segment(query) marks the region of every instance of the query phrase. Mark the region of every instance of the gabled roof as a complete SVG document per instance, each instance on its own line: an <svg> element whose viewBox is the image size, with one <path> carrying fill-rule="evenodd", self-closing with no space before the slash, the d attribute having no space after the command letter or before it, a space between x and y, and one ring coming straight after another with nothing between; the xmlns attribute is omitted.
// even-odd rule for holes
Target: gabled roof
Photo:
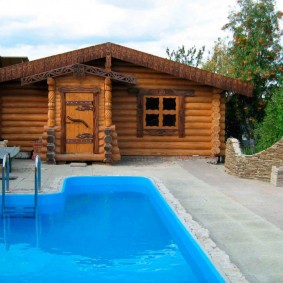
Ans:
<svg viewBox="0 0 283 283"><path fill-rule="evenodd" d="M227 77L183 64L146 53L111 43L105 43L103 44L97 45L64 53L44 58L5 67L0 69L0 82L3 82L18 79L49 71L66 66L76 64L80 64L97 59L105 58L107 54L110 55L114 58L162 72L173 75L177 77L194 81L203 84L225 90L234 92L248 96L252 96L253 86L249 83Z"/></svg>

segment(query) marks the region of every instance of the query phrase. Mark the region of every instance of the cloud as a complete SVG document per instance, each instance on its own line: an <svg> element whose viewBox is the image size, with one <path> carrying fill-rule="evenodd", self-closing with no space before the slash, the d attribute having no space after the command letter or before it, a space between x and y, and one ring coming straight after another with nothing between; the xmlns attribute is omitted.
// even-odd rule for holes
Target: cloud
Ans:
<svg viewBox="0 0 283 283"><path fill-rule="evenodd" d="M142 10L146 9L146 10L150 9L154 6L158 4L159 1L154 1L154 4L152 0L130 0L132 1L126 0L118 0L120 1L114 0L97 0L97 3L101 3L115 6L121 8L132 10Z"/></svg>
<svg viewBox="0 0 283 283"><path fill-rule="evenodd" d="M67 0L51 0L47 2L42 0L0 0L0 55L5 56L11 55L15 56L24 55L32 59L43 57L79 48L83 46L93 45L109 41L138 49L147 52L166 57L165 51L167 47L174 49L182 45L189 47L194 46L201 47L202 45L211 46L218 37L223 35L221 28L227 21L229 5L235 4L235 0L216 0L212 1L202 0L195 1L183 0L118 0L82 0L78 2Z"/></svg>

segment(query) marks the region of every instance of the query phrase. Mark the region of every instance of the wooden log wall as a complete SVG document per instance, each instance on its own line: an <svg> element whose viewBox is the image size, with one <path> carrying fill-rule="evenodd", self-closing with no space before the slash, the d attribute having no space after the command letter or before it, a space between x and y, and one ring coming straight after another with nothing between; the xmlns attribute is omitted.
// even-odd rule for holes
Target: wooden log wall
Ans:
<svg viewBox="0 0 283 283"><path fill-rule="evenodd" d="M212 108L213 88L204 86L190 81L179 79L169 75L121 61L115 60L112 64L112 70L124 73L130 73L135 75L137 79L137 87L148 89L191 89L195 91L194 97L185 97L185 137L179 139L178 134L171 136L155 136L145 135L139 139L136 135L137 131L137 99L135 95L128 94L126 87L113 83L112 90L112 105L113 123L116 127L119 138L119 146L121 155L190 155L209 156L213 155L212 148ZM224 150L224 135L225 121L221 116L221 127L219 135L221 141L220 148ZM220 107L221 111L225 112L222 99Z"/></svg>
<svg viewBox="0 0 283 283"><path fill-rule="evenodd" d="M11 146L20 146L22 151L32 151L33 149L34 141L42 137L44 130L44 126L47 122L47 100L48 93L47 89L23 88L10 88L0 87L1 111L1 138L9 140L8 145Z"/></svg>
<svg viewBox="0 0 283 283"><path fill-rule="evenodd" d="M64 157L64 153L62 150L63 145L61 144L62 132L62 128L61 124L62 118L62 102L59 87L70 88L78 88L76 87L85 88L93 88L98 87L100 88L99 101L98 110L99 108L99 140L98 142L99 146L99 150L98 154L87 157L85 160L104 160L104 127L105 129L104 120L104 79L99 77L92 76L88 76L81 78L76 78L72 76L66 76L64 77L59 77L55 79L55 119L56 131L55 136L56 140L55 144L56 160L60 160L64 161L69 160L76 160L77 157L74 154L73 158L70 154L68 157Z"/></svg>

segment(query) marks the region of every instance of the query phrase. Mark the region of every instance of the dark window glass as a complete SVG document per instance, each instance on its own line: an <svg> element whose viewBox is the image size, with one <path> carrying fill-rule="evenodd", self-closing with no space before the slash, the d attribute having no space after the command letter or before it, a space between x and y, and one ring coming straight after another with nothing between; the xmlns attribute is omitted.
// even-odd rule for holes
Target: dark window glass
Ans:
<svg viewBox="0 0 283 283"><path fill-rule="evenodd" d="M164 98L163 101L163 110L176 110L176 98Z"/></svg>
<svg viewBox="0 0 283 283"><path fill-rule="evenodd" d="M163 114L163 126L175 126L176 124L176 117L175 113L174 115L169 114L165 114L164 116Z"/></svg>
<svg viewBox="0 0 283 283"><path fill-rule="evenodd" d="M159 115L157 114L146 114L146 126L159 126Z"/></svg>
<svg viewBox="0 0 283 283"><path fill-rule="evenodd" d="M146 110L159 110L159 98L157 98L147 97L146 100Z"/></svg>

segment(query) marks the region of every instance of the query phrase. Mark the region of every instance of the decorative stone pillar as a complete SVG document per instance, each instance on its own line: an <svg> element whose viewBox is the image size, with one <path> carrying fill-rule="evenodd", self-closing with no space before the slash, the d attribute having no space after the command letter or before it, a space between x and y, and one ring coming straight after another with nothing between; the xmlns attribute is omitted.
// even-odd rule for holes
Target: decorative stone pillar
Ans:
<svg viewBox="0 0 283 283"><path fill-rule="evenodd" d="M106 127L104 131L105 136L104 137L104 149L105 157L104 162L110 164L111 164L113 160L112 157L112 131L110 127Z"/></svg>
<svg viewBox="0 0 283 283"><path fill-rule="evenodd" d="M220 152L220 144L221 146L220 139L220 116L221 118L220 109L220 94L216 93L214 93L212 99L212 112L211 116L212 122L211 134L212 154L214 156L218 155Z"/></svg>
<svg viewBox="0 0 283 283"><path fill-rule="evenodd" d="M270 178L271 184L272 184L277 187L283 187L283 166L280 167L272 166L271 175L271 180Z"/></svg>
<svg viewBox="0 0 283 283"><path fill-rule="evenodd" d="M111 79L109 78L105 78L105 114L105 127L110 127L112 124L112 86Z"/></svg>
<svg viewBox="0 0 283 283"><path fill-rule="evenodd" d="M48 86L48 118L47 139L47 151L46 155L47 163L50 164L56 164L55 155L55 104L55 82L53 78L49 77L47 80Z"/></svg>
<svg viewBox="0 0 283 283"><path fill-rule="evenodd" d="M47 151L46 156L48 165L49 164L56 164L55 155L55 129L53 128L48 128L47 131Z"/></svg>

